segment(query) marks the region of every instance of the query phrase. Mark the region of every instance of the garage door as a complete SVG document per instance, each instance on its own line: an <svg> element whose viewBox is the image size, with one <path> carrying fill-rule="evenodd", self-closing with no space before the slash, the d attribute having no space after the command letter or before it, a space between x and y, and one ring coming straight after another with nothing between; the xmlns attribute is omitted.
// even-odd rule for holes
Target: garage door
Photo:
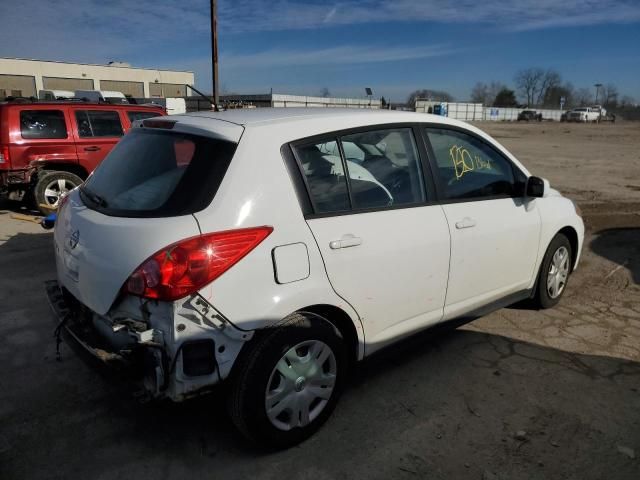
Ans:
<svg viewBox="0 0 640 480"><path fill-rule="evenodd" d="M69 91L82 90L94 90L93 79L71 78L47 77L43 77L43 88L47 90L65 90Z"/></svg>
<svg viewBox="0 0 640 480"><path fill-rule="evenodd" d="M33 76L14 75L0 74L0 99L3 99L5 95L29 97L36 96L35 79Z"/></svg>
<svg viewBox="0 0 640 480"><path fill-rule="evenodd" d="M186 96L186 86L183 84L157 83L150 83L150 93L151 97L182 97Z"/></svg>
<svg viewBox="0 0 640 480"><path fill-rule="evenodd" d="M126 96L130 96L135 98L139 98L144 97L144 85L142 82L120 81L104 80L100 80L100 90L115 91L121 92Z"/></svg>

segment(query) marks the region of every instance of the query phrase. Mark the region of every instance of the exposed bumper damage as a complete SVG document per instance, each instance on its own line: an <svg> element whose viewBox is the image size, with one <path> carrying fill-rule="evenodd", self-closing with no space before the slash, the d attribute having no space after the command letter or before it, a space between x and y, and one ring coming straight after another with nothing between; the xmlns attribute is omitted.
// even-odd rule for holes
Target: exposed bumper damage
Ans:
<svg viewBox="0 0 640 480"><path fill-rule="evenodd" d="M197 394L218 383L227 377L244 343L253 337L254 332L238 329L205 299L197 294L175 302L159 302L128 296L119 301L106 315L98 315L85 307L55 281L45 282L48 299L61 328L92 357L104 364L128 370L143 385L146 392L153 398L168 398L179 401Z"/></svg>

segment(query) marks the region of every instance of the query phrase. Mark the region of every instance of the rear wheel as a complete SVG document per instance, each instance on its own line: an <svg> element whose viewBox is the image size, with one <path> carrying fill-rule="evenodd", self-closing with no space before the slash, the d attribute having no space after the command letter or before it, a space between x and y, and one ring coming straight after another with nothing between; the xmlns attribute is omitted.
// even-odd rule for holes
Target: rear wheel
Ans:
<svg viewBox="0 0 640 480"><path fill-rule="evenodd" d="M60 171L44 171L40 173L35 189L34 195L37 208L44 214L48 214L57 209L61 197L82 183L82 179L76 175L68 172Z"/></svg>
<svg viewBox="0 0 640 480"><path fill-rule="evenodd" d="M551 242L544 256L540 270L536 294L536 301L541 308L550 308L557 304L564 293L571 270L572 256L572 250L571 245L567 237L562 234L557 234Z"/></svg>
<svg viewBox="0 0 640 480"><path fill-rule="evenodd" d="M346 357L345 346L339 331L328 321L314 314L292 314L282 325L264 332L240 361L232 383L229 398L230 415L234 423L247 438L263 446L273 448L285 448L303 441L319 429L333 411L343 385L346 371Z"/></svg>

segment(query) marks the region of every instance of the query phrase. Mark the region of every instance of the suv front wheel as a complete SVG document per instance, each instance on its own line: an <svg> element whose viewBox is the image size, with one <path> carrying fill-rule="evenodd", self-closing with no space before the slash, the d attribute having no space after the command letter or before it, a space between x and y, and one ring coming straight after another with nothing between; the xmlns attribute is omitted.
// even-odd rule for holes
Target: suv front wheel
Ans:
<svg viewBox="0 0 640 480"><path fill-rule="evenodd" d="M270 448L284 448L297 444L312 435L327 420L335 406L343 385L347 368L345 346L341 334L330 322L319 316L309 313L291 314L281 325L264 330L242 357L235 373L229 397L229 409L232 420L242 433L252 441Z"/></svg>
<svg viewBox="0 0 640 480"><path fill-rule="evenodd" d="M45 215L51 213L57 209L61 197L76 187L82 184L83 180L75 174L63 171L45 171L40 172L35 188L34 195L37 208Z"/></svg>

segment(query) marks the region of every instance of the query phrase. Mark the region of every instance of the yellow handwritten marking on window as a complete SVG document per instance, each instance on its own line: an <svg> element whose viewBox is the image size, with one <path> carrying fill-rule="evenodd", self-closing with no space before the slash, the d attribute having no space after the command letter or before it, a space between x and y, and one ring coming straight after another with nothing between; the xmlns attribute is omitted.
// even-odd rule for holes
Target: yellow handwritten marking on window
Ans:
<svg viewBox="0 0 640 480"><path fill-rule="evenodd" d="M476 154L473 158L467 149L456 145L453 145L450 150L450 156L455 169L456 179L457 181L467 173L471 171L485 169L491 169L490 160L483 159Z"/></svg>

